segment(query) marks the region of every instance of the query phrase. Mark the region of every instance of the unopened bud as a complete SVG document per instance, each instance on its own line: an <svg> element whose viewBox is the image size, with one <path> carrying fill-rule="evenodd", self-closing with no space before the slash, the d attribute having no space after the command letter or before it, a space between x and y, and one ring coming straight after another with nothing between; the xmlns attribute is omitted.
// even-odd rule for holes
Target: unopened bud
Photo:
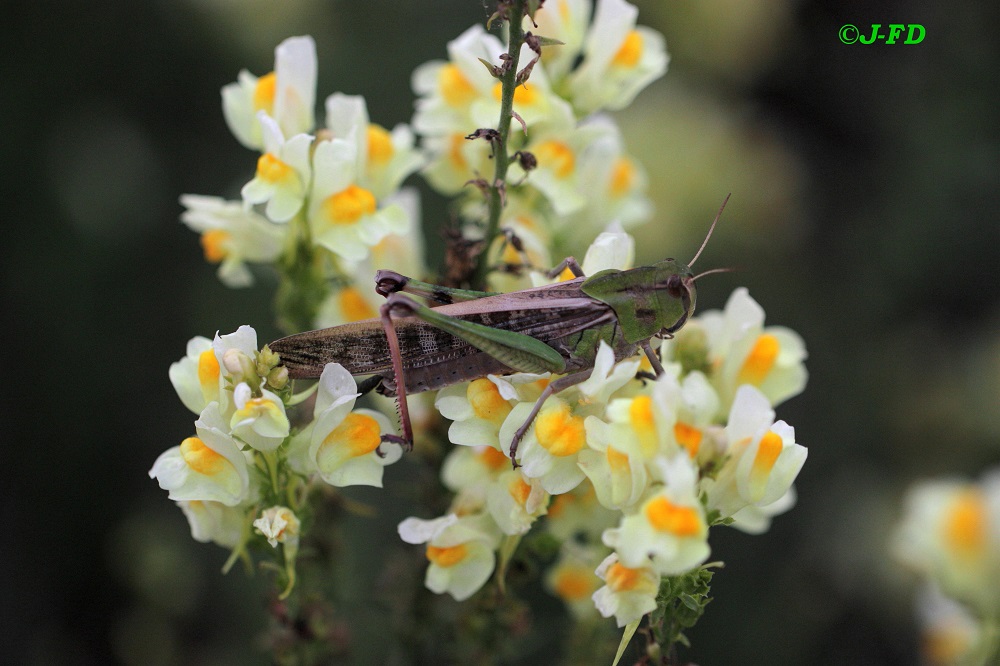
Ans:
<svg viewBox="0 0 1000 666"><path fill-rule="evenodd" d="M288 382L288 369L284 366L279 366L272 369L267 375L267 383L276 390L280 390L286 386Z"/></svg>
<svg viewBox="0 0 1000 666"><path fill-rule="evenodd" d="M278 354L273 352L266 344L257 355L257 373L261 376L267 376L271 370L277 366L280 362Z"/></svg>
<svg viewBox="0 0 1000 666"><path fill-rule="evenodd" d="M223 356L223 365L236 382L244 381L248 378L256 376L256 370L254 360L243 352L237 349L228 349Z"/></svg>

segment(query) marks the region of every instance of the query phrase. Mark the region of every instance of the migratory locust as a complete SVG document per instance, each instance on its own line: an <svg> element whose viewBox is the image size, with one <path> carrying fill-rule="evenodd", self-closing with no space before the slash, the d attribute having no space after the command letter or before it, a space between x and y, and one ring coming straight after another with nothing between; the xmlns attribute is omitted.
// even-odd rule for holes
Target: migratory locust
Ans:
<svg viewBox="0 0 1000 666"><path fill-rule="evenodd" d="M649 341L672 337L695 311L697 278L727 269L717 269L696 275L690 270L707 243L728 199L728 195L694 258L687 265L670 258L645 266L627 270L607 269L587 278L574 258L569 257L552 271L553 276L568 267L577 277L570 280L509 293L482 292L448 288L414 280L393 271L378 270L375 277L376 291L386 298L380 317L288 336L269 344L271 350L278 353L291 378L318 378L326 364L336 361L354 376L371 376L358 385L362 392L375 388L380 394L397 397L403 436L383 435L383 439L411 448L414 440L405 396L491 375L549 372L563 376L547 384L510 444L509 454L516 468L516 449L547 398L590 377L601 340L609 344L617 361L644 352L657 376L664 371ZM414 295L437 304L429 307L415 300Z"/></svg>

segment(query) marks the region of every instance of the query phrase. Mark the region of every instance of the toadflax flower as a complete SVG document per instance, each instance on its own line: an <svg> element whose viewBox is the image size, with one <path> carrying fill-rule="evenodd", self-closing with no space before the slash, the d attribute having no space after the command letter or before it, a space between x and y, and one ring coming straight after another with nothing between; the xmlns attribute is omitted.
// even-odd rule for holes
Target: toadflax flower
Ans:
<svg viewBox="0 0 1000 666"><path fill-rule="evenodd" d="M574 107L582 113L589 113L600 109L617 110L629 105L643 88L666 72L668 58L663 37L658 32L643 26L635 27L638 8L622 0L597 0L593 24L585 40L583 62L571 75L569 81L570 94Z"/></svg>
<svg viewBox="0 0 1000 666"><path fill-rule="evenodd" d="M236 386L233 393L234 397L235 411L231 417L230 426L232 434L256 450L267 453L273 452L280 445L290 433L290 424L281 398L266 389L260 389L261 396L255 396L247 383L243 382Z"/></svg>
<svg viewBox="0 0 1000 666"><path fill-rule="evenodd" d="M327 126L334 138L354 139L356 146L355 158L359 184L372 192L377 199L381 200L397 191L405 178L423 165L423 155L414 146L414 135L407 125L399 124L391 132L376 124L370 123L366 103L363 97L334 93L328 97L325 103Z"/></svg>
<svg viewBox="0 0 1000 666"><path fill-rule="evenodd" d="M592 595L594 605L603 617L615 617L618 627L623 627L657 608L656 599L659 588L660 576L652 567L643 565L632 567L625 566L620 560L618 555L613 553L603 560L595 573L605 584Z"/></svg>
<svg viewBox="0 0 1000 666"><path fill-rule="evenodd" d="M253 282L253 278L245 262L260 263L274 262L281 254L287 226L274 224L254 211L248 209L240 202L231 202L215 197L188 194L181 197L180 201L187 209L180 218L191 230L201 233L201 243L206 261L219 264L218 277L227 287L249 287Z"/></svg>
<svg viewBox="0 0 1000 666"><path fill-rule="evenodd" d="M518 470L508 469L493 481L487 490L486 503L489 513L502 531L508 535L526 534L538 517L545 514L550 495L544 489L538 479L527 478Z"/></svg>
<svg viewBox="0 0 1000 666"><path fill-rule="evenodd" d="M357 157L358 147L354 136L320 141L316 147L313 160L315 170L308 215L315 242L347 261L361 261L368 256L372 247L391 234L404 235L410 226L410 221L403 206L394 204L380 208L374 192L359 184Z"/></svg>
<svg viewBox="0 0 1000 666"><path fill-rule="evenodd" d="M794 429L783 421L773 422L774 413L764 395L752 386L742 386L737 392L725 431L726 441L725 461L714 480L706 479L703 484L708 496L708 507L719 511L722 517L729 517L748 506L765 507L779 501L788 493L808 454L807 449L795 442Z"/></svg>
<svg viewBox="0 0 1000 666"><path fill-rule="evenodd" d="M262 511L260 517L253 521L253 525L268 541L272 547L276 547L279 542L285 545L286 549L290 547L294 548L298 545L300 532L300 521L293 511L287 507L281 506L274 506Z"/></svg>
<svg viewBox="0 0 1000 666"><path fill-rule="evenodd" d="M229 429L218 410L218 404L213 402L208 405L195 423L197 435L186 439L178 446L167 450L158 457L149 473L150 478L156 478L161 488L168 490L170 499L177 501L214 501L229 506L236 506L249 496L250 482L247 462L238 444L229 434Z"/></svg>
<svg viewBox="0 0 1000 666"><path fill-rule="evenodd" d="M287 137L308 132L314 128L314 114L317 61L315 42L311 36L286 38L275 50L275 71L258 78L244 70L239 73L237 82L222 88L223 111L228 126L239 141L248 148L261 149L265 144L258 115L261 111L273 119Z"/></svg>
<svg viewBox="0 0 1000 666"><path fill-rule="evenodd" d="M977 484L957 479L932 480L915 484L907 494L904 517L894 536L893 549L896 559L938 585L943 593L972 606L979 614L989 617L1000 613L1000 600L996 592L1000 587L1000 471L994 471Z"/></svg>
<svg viewBox="0 0 1000 666"><path fill-rule="evenodd" d="M399 445L382 441L382 434L396 434L385 414L367 409L354 410L355 400L359 395L353 378L341 365L331 363L326 366L321 374L314 411L314 421L290 443L289 462L296 471L305 474L317 473L328 484L339 487L358 485L381 487L384 467L399 460L403 452Z"/></svg>
<svg viewBox="0 0 1000 666"><path fill-rule="evenodd" d="M196 336L187 343L186 357L170 365L169 378L184 406L196 414L200 414L210 402L219 402L222 386L220 382L221 371L219 361L216 356L212 341L202 336Z"/></svg>
<svg viewBox="0 0 1000 666"><path fill-rule="evenodd" d="M223 547L232 548L238 545L243 537L243 526L246 515L246 510L244 506L228 506L220 502L205 500L189 500L176 502L188 520L193 539L203 543L211 541Z"/></svg>
<svg viewBox="0 0 1000 666"><path fill-rule="evenodd" d="M732 293L723 310L706 312L699 319L707 335L709 360L713 367L713 383L719 391L722 410L728 410L739 386L746 384L757 387L768 399L771 405L775 406L802 391L808 376L804 364L806 352L804 343L798 333L783 327L764 327L764 312L760 305L751 298L746 288L740 287Z"/></svg>
<svg viewBox="0 0 1000 666"><path fill-rule="evenodd" d="M697 495L697 470L689 457L682 452L670 459L659 461L664 485L640 505L636 511L625 515L619 527L606 530L603 536L604 543L614 549L623 565L631 568L650 567L662 575L677 575L691 570L704 562L711 553L707 542L708 530L704 509Z"/></svg>
<svg viewBox="0 0 1000 666"><path fill-rule="evenodd" d="M263 133L265 151L258 160L255 176L240 189L243 200L247 205L266 204L265 211L267 218L274 222L287 222L302 208L311 179L310 152L314 138L307 134L296 134L286 141L285 137L276 121L262 111L258 114Z"/></svg>
<svg viewBox="0 0 1000 666"><path fill-rule="evenodd" d="M459 518L455 513L433 520L407 519L398 525L399 536L407 543L418 544L427 543L426 556L430 563L425 578L426 587L437 594L446 592L459 601L467 599L482 587L492 574L495 566L495 550L500 540L500 533L489 517L481 514Z"/></svg>

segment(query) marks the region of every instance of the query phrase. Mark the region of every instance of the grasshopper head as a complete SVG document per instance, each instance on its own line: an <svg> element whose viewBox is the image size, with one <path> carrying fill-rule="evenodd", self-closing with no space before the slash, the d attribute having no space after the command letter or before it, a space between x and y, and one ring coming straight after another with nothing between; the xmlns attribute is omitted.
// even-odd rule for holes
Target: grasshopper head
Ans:
<svg viewBox="0 0 1000 666"><path fill-rule="evenodd" d="M696 304L696 296L695 277L689 267L672 259L668 259L657 263L652 267L656 270L656 291L660 298L662 311L664 315L662 321L663 325L658 332L658 337L672 337L673 333L680 329L694 312Z"/></svg>
<svg viewBox="0 0 1000 666"><path fill-rule="evenodd" d="M603 271L586 280L581 287L583 292L607 304L614 310L626 341L633 344L656 336L668 336L682 327L695 308L695 293L694 277L689 267L672 259L668 259L652 265L624 271L612 270Z"/></svg>

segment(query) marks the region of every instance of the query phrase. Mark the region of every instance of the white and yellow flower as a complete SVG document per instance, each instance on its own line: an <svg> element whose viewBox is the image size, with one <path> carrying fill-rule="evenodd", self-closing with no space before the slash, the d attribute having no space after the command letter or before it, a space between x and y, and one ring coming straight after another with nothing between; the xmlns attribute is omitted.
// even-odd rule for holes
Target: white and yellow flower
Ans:
<svg viewBox="0 0 1000 666"><path fill-rule="evenodd" d="M559 41L563 44L543 47L541 59L541 65L552 82L554 87L558 89L560 83L574 65L583 45L592 11L592 0L551 0L535 13L533 23L530 17L524 18L524 30Z"/></svg>
<svg viewBox="0 0 1000 666"><path fill-rule="evenodd" d="M733 520L731 526L745 533L755 535L766 533L769 529L773 518L789 510L795 506L797 499L797 495L793 484L786 493L773 503L762 506L748 505L731 516Z"/></svg>
<svg viewBox="0 0 1000 666"><path fill-rule="evenodd" d="M613 553L602 561L595 573L606 584L591 595L595 606L603 617L615 617L618 627L622 627L657 609L656 597L659 590L660 576L652 567L643 565L628 567L621 562L618 555Z"/></svg>
<svg viewBox="0 0 1000 666"><path fill-rule="evenodd" d="M625 153L618 127L610 118L602 115L589 119L585 126L599 128L587 149L580 154L580 161L577 171L577 183L580 191L587 199L587 205L575 214L564 218L564 225L572 228L581 223L592 229L599 228L614 219L627 228L652 218L653 206L646 194L648 179L643 166Z"/></svg>
<svg viewBox="0 0 1000 666"><path fill-rule="evenodd" d="M212 343L213 350L220 372L219 410L223 417L228 420L235 409L232 392L238 383L256 380L257 337L255 330L247 325L242 325L233 333L221 335L217 332ZM211 371L208 359L204 358L207 373Z"/></svg>
<svg viewBox="0 0 1000 666"><path fill-rule="evenodd" d="M169 378L182 403L195 414L200 414L210 402L219 402L222 388L220 363L214 352L212 341L202 336L197 336L188 341L185 357L170 365Z"/></svg>
<svg viewBox="0 0 1000 666"><path fill-rule="evenodd" d="M747 288L735 289L727 302L723 312L710 311L698 318L707 334L709 350L709 360L712 365L712 381L719 391L722 411L728 409L739 386L748 384L757 388L768 398L773 407L802 391L807 381L807 372L804 365L806 354L804 342L798 334L784 327L764 327L764 310L750 297Z"/></svg>
<svg viewBox="0 0 1000 666"><path fill-rule="evenodd" d="M517 535L527 533L537 518L545 514L550 495L544 489L538 479L526 478L520 471L509 469L499 475L487 489L486 500L487 510L503 533L507 535Z"/></svg>
<svg viewBox="0 0 1000 666"><path fill-rule="evenodd" d="M241 542L243 537L243 526L246 518L247 508L240 506L230 506L216 501L189 500L176 502L188 520L192 535L195 540L203 543L212 542L224 547L233 548Z"/></svg>
<svg viewBox="0 0 1000 666"><path fill-rule="evenodd" d="M452 448L447 455L442 465L441 478L446 488L456 494L451 506L451 511L461 516L473 513L484 509L488 492L500 475L511 469L511 463L508 457L494 446L485 445L481 446L460 446Z"/></svg>
<svg viewBox="0 0 1000 666"><path fill-rule="evenodd" d="M641 450L639 441L630 435L625 428L604 422L593 416L586 418L585 424L590 449L580 452L578 464L593 486L597 499L604 508L620 510L630 507L642 498L646 491L649 479L646 466L647 461Z"/></svg>
<svg viewBox="0 0 1000 666"><path fill-rule="evenodd" d="M1000 599L996 592L1000 587L1000 472L993 472L980 484L953 479L926 481L912 487L906 497L904 517L894 537L893 550L898 560L938 584L945 594L970 605L982 614L995 617L1000 611Z"/></svg>
<svg viewBox="0 0 1000 666"><path fill-rule="evenodd" d="M195 424L197 435L185 439L179 446L169 449L160 455L149 472L150 478L156 478L161 488L169 491L169 498L176 501L214 501L229 506L236 506L249 497L250 483L247 461L238 444L228 433L228 427L219 412L217 403L210 403L201 414Z"/></svg>
<svg viewBox="0 0 1000 666"><path fill-rule="evenodd" d="M353 262L364 260L370 253L370 249L391 234L403 235L407 233L411 223L404 208L397 204L379 207L377 198L372 191L360 185L357 164L357 144L354 136L318 142L313 158L315 171L310 203L309 220L315 242L345 260Z"/></svg>
<svg viewBox="0 0 1000 666"><path fill-rule="evenodd" d="M333 288L318 308L314 325L318 328L325 328L379 317L379 309L385 301L372 287L363 288L354 283Z"/></svg>
<svg viewBox="0 0 1000 666"><path fill-rule="evenodd" d="M264 153L258 158L255 176L241 188L241 195L246 205L266 204L265 215L273 222L287 222L302 208L311 179L310 152L314 138L307 134L296 134L286 141L285 136L275 120L261 112L257 115L263 131Z"/></svg>
<svg viewBox="0 0 1000 666"><path fill-rule="evenodd" d="M405 231L398 233L391 233L370 248L368 258L361 262L347 267L357 284L371 286L376 269L390 268L407 276L418 277L427 274L419 192L416 188L407 187L389 194L382 202L383 207L398 206L403 209L409 222Z"/></svg>
<svg viewBox="0 0 1000 666"><path fill-rule="evenodd" d="M326 483L339 487L358 485L381 487L384 467L399 460L403 452L398 444L382 443L382 434L396 434L385 414L369 409L352 410L358 395L355 382L349 373L339 364L327 364L322 373L314 413L316 419L310 427L307 457L309 468L316 471Z"/></svg>
<svg viewBox="0 0 1000 666"><path fill-rule="evenodd" d="M648 463L658 455L671 456L682 449L693 459L707 462L720 456L710 432L718 406L718 398L702 372L692 372L679 379L681 367L669 362L664 368L664 373L653 383L651 388L632 398L615 400L610 403L607 414L612 424L626 428L629 436L639 442L641 454ZM651 468L655 478L657 469Z"/></svg>
<svg viewBox="0 0 1000 666"><path fill-rule="evenodd" d="M500 64L500 55L507 51L499 39L487 33L483 27L478 24L469 28L447 45L449 61L430 61L419 66L414 70L411 81L413 90L418 97L412 122L414 129L422 135L441 136L458 132L468 134L477 126L472 122L470 112L473 102L488 94L497 82L479 60ZM490 125L497 121L494 117Z"/></svg>
<svg viewBox="0 0 1000 666"><path fill-rule="evenodd" d="M610 400L603 418L588 417L587 427L596 450L604 452L608 458L607 464L614 464L616 470L614 483L620 484L626 481L622 474L639 474L638 465L647 465L653 479L659 471L651 464L661 456L672 456L679 451L676 433L676 415L681 393L676 388L677 381L673 366L668 366L665 373L652 386L631 397ZM605 463L592 458L588 459L588 465L597 462L601 467ZM632 361L630 367L639 367L640 361Z"/></svg>
<svg viewBox="0 0 1000 666"><path fill-rule="evenodd" d="M691 570L705 561L711 551L707 542L708 530L704 509L697 496L697 470L688 455L680 453L668 460L660 460L661 474L665 482L662 488L643 502L635 512L625 516L620 527L606 530L603 537L604 543L615 550L622 564L629 568L651 567L660 575L678 575Z"/></svg>
<svg viewBox="0 0 1000 666"><path fill-rule="evenodd" d="M641 363L637 357L616 362L613 349L603 339L598 347L591 373L587 380L578 385L575 389L581 394L579 402L598 409L606 405L616 393L634 379Z"/></svg>
<svg viewBox="0 0 1000 666"><path fill-rule="evenodd" d="M182 195L181 202L187 209L181 216L181 220L191 229L201 234L201 243L206 261L220 264L218 272L219 279L227 286L236 288L250 286L253 282L253 277L245 262L260 263L272 262L280 256L287 227L273 224L253 210L249 210L240 202L232 202L216 197L193 195Z"/></svg>
<svg viewBox="0 0 1000 666"><path fill-rule="evenodd" d="M233 394L235 410L230 420L230 427L232 435L256 450L266 453L274 452L290 433L290 424L281 398L267 389L260 389L261 396L255 396L249 384L242 382L235 387Z"/></svg>
<svg viewBox="0 0 1000 666"><path fill-rule="evenodd" d="M639 9L622 0L598 0L593 21L583 47L584 58L582 64L570 75L569 88L574 108L585 115L601 109L617 110L628 106L642 89L664 74L669 60L662 34L643 26L635 27Z"/></svg>
<svg viewBox="0 0 1000 666"><path fill-rule="evenodd" d="M425 586L437 594L448 593L458 601L462 601L470 597L482 587L493 573L496 561L495 550L499 545L501 534L489 516L484 514L461 517L453 514L432 520L409 518L399 524L398 531L403 541L413 544L426 544L426 556L430 563L425 576Z"/></svg>
<svg viewBox="0 0 1000 666"><path fill-rule="evenodd" d="M774 422L774 413L764 395L752 386L741 386L736 395L725 430L726 445L725 462L714 479L705 479L702 486L708 494L708 509L717 509L723 517L729 517L748 506L767 507L785 497L807 458L808 450L795 442L794 429L783 421Z"/></svg>
<svg viewBox="0 0 1000 666"><path fill-rule="evenodd" d="M607 269L627 270L634 266L635 254L635 240L630 234L626 233L619 222L612 220L594 240L587 249L581 268L586 276L590 276Z"/></svg>
<svg viewBox="0 0 1000 666"><path fill-rule="evenodd" d="M415 68L411 85L418 96L413 122L414 129L424 136L443 136L458 132L467 134L479 127L493 127L497 122L501 98L501 82L486 69L481 60L498 66L506 49L500 41L478 24L469 28L447 46L449 61L432 61ZM552 93L543 69L536 66L527 83L516 88L513 103L514 109L529 127L548 118L553 112L568 106ZM536 54L525 44L519 55L519 68L525 67Z"/></svg>
<svg viewBox="0 0 1000 666"><path fill-rule="evenodd" d="M274 506L263 510L258 518L253 521L253 527L259 531L268 541L271 546L276 548L278 543L282 543L286 549L290 547L294 549L299 543L301 525L299 519L292 510L284 506Z"/></svg>
<svg viewBox="0 0 1000 666"><path fill-rule="evenodd" d="M561 541L576 539L589 543L599 544L604 530L617 524L620 517L619 512L606 509L598 502L593 485L589 483L581 483L572 491L554 496L550 502L544 524L546 529L552 536Z"/></svg>
<svg viewBox="0 0 1000 666"><path fill-rule="evenodd" d="M928 666L950 666L979 663L975 656L986 638L983 625L966 607L947 597L935 585L929 584L920 591L917 600L917 615L921 636L921 650L922 662Z"/></svg>
<svg viewBox="0 0 1000 666"><path fill-rule="evenodd" d="M353 139L356 143L356 169L359 176L359 184L368 189L380 200L396 192L404 179L423 165L425 159L415 147L413 133L407 125L399 124L391 132L381 126L370 122L364 97L333 93L325 102L327 126L334 138Z"/></svg>
<svg viewBox="0 0 1000 666"><path fill-rule="evenodd" d="M316 46L311 36L302 36L285 39L275 50L275 70L259 78L244 70L239 73L237 81L222 88L223 111L227 124L240 143L251 149L262 149L265 144L258 114L262 112L275 119L282 132L288 136L309 132L313 129L317 65Z"/></svg>
<svg viewBox="0 0 1000 666"><path fill-rule="evenodd" d="M600 580L594 573L601 559L596 548L582 546L571 540L564 543L561 548L559 558L546 572L544 582L546 589L564 602L571 613L578 620L593 617L595 612L593 595L600 586Z"/></svg>
<svg viewBox="0 0 1000 666"><path fill-rule="evenodd" d="M502 425L519 399L518 391L513 382L539 379L537 375L517 375L506 377L489 376L447 387L439 391L435 399L435 406L442 415L452 421L448 433L449 442L465 446L489 445L500 449L499 433Z"/></svg>
<svg viewBox="0 0 1000 666"><path fill-rule="evenodd" d="M523 474L528 478L540 480L543 488L551 494L560 494L573 490L585 477L578 465L578 454L586 448L585 414L574 413L574 405L561 397L552 396L548 399L528 429L520 443L516 455ZM516 431L526 420L533 406L532 402L522 402L514 407L501 427L500 440L509 455L509 448Z"/></svg>
<svg viewBox="0 0 1000 666"><path fill-rule="evenodd" d="M566 109L554 116L534 134L525 149L533 154L537 163L536 167L526 174L517 161L511 165L510 177L514 182L526 177L526 183L540 191L550 203L558 216L565 216L580 210L589 202L594 193L585 191L581 178L580 167L585 153L590 150L594 143L610 131L605 125L593 123L577 125L570 110Z"/></svg>
<svg viewBox="0 0 1000 666"><path fill-rule="evenodd" d="M602 341L597 352L593 370L586 381L559 394L548 398L526 432L517 449L517 460L525 477L540 480L546 491L554 495L570 491L584 479L584 473L578 464L580 455L587 447L586 417L603 412L608 401L614 393L634 378L638 363L636 359L615 364L613 350ZM516 432L527 419L536 400L517 403L509 413L501 426L499 437L502 448L508 452Z"/></svg>
<svg viewBox="0 0 1000 666"><path fill-rule="evenodd" d="M466 128L438 135L426 135L422 141L422 146L429 155L429 162L421 174L431 186L444 195L453 196L465 191L470 180L478 178L490 178L495 170L490 143L479 139L474 140L466 138L470 133Z"/></svg>

